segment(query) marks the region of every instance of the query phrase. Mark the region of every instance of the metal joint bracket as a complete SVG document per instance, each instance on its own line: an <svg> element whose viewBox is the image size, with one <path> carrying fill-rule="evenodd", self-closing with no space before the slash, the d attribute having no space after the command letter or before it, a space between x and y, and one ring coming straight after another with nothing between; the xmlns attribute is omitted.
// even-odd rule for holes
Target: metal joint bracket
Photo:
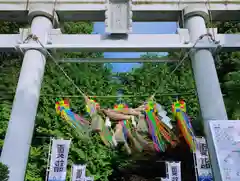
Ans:
<svg viewBox="0 0 240 181"><path fill-rule="evenodd" d="M195 41L193 45L195 46L193 48L196 50L206 49L213 53L217 48L219 44L216 44L214 40L213 42L212 40L207 34L201 37L197 40L196 39L196 43Z"/></svg>
<svg viewBox="0 0 240 181"><path fill-rule="evenodd" d="M213 43L218 44L220 43L220 40L218 36L216 35L218 35L218 31L217 28L208 28L208 33L210 40L212 40Z"/></svg>
<svg viewBox="0 0 240 181"><path fill-rule="evenodd" d="M45 55L46 55L46 50L43 49L45 48L26 48L22 49L20 45L22 44L26 44L30 41L31 43L35 42L36 44L40 42L37 42L38 39L39 38L31 34L31 29L29 28L20 28L19 30L20 38L17 43L17 47L16 45L15 49L23 54L28 50L35 49L33 50L37 50L39 51ZM45 38L42 43L45 44L45 41L47 44L51 44L51 40L50 35L52 34L56 34L56 32L59 33L59 31L62 32L58 29L52 29L50 34L46 34Z"/></svg>
<svg viewBox="0 0 240 181"><path fill-rule="evenodd" d="M115 34L127 34L131 32L132 30L132 4L131 0L106 0L105 22L105 29L106 33Z"/></svg>
<svg viewBox="0 0 240 181"><path fill-rule="evenodd" d="M17 43L19 44L26 43L26 42L28 38L31 33L31 29L29 28L20 28L19 30L20 38Z"/></svg>
<svg viewBox="0 0 240 181"><path fill-rule="evenodd" d="M19 29L20 39L18 40L18 44L23 44L27 43L31 40L35 40L34 37L36 38L38 38L31 33L31 28L21 28ZM42 43L44 43L51 44L50 37L49 33L48 35L47 33L45 37L42 41L41 39ZM52 32L55 32L55 29L52 29L50 34L52 34ZM57 28L56 30L58 30Z"/></svg>
<svg viewBox="0 0 240 181"><path fill-rule="evenodd" d="M52 36L57 35L62 35L61 29L59 28L57 29L52 29L49 34L46 42L48 43L46 44L52 44Z"/></svg>
<svg viewBox="0 0 240 181"><path fill-rule="evenodd" d="M177 34L178 34L180 38L180 42L184 43L185 44L189 44L190 42L190 37L188 29L185 29L177 28Z"/></svg>
<svg viewBox="0 0 240 181"><path fill-rule="evenodd" d="M218 29L216 28L209 28L208 31L208 42L209 40L212 44L217 45L210 49L210 50L212 53L214 57L220 50L221 48L221 42L218 35Z"/></svg>
<svg viewBox="0 0 240 181"><path fill-rule="evenodd" d="M20 46L18 45L23 44L27 42L29 38L27 37L29 37L31 33L31 29L29 28L19 28L19 36L20 34L19 38L20 37L17 41L17 45L15 47L16 51L22 54L23 56L25 52L25 50L21 48L20 47Z"/></svg>
<svg viewBox="0 0 240 181"><path fill-rule="evenodd" d="M52 40L53 42L52 37L52 36L57 35L62 35L62 32L60 28L56 28L58 29L52 29L48 37L47 45L48 44L52 44ZM57 54L57 50L55 49L51 49L51 53L54 57L58 57L60 55Z"/></svg>
<svg viewBox="0 0 240 181"><path fill-rule="evenodd" d="M62 32L60 28L56 29L52 29L48 37L47 45L48 44L52 44L52 35L62 35ZM57 51L56 49L52 49L51 51L51 55L52 53L56 58L58 56Z"/></svg>
<svg viewBox="0 0 240 181"><path fill-rule="evenodd" d="M219 37L217 33L217 28L209 28L207 32L208 33L202 34L202 35L198 37L198 39L192 42L193 44L193 49L194 47L195 51L197 50L204 49L208 49L213 54L214 54L221 49L221 46Z"/></svg>
<svg viewBox="0 0 240 181"><path fill-rule="evenodd" d="M46 56L47 54L47 50L42 47L39 45L39 48L35 47L31 48L29 47L25 47L21 45L23 44L18 44L15 48L17 51L24 55L28 50L36 50L40 52Z"/></svg>

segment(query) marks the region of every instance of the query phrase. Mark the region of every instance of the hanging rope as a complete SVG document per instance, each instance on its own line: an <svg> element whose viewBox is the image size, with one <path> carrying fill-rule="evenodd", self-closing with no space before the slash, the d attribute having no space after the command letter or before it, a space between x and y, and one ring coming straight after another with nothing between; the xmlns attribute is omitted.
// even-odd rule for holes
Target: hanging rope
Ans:
<svg viewBox="0 0 240 181"><path fill-rule="evenodd" d="M155 95L155 97L166 96L172 96L189 95L195 95L195 91L193 90L189 92L170 93L164 93ZM60 95L52 94L41 94L41 96L52 97L68 97L75 98L82 97L82 95L70 95L58 94ZM146 95L123 95L120 97L124 98L141 97L147 97L151 96L148 94L144 94ZM87 97L94 98L118 98L118 96L116 95L111 95L101 96L95 95L97 96L89 96Z"/></svg>
<svg viewBox="0 0 240 181"><path fill-rule="evenodd" d="M184 96L188 95L188 96L192 95L196 95L195 91L194 89L187 92L182 92L170 93L166 93L156 94L155 97L172 96ZM49 97L56 97L73 98L78 98L83 96L81 95L76 95L60 94L40 94L40 96ZM103 96L99 95L95 95L89 96L87 97L91 98L101 98L99 99L105 98L109 99L113 98L118 98L118 96L116 95L107 95ZM150 94L146 94L144 95L122 95L122 98L126 98L143 97L150 97ZM8 93L8 94L12 99L15 93L14 92ZM0 100L4 100L3 96L2 98L0 95ZM4 94L4 97L8 95ZM6 100L7 98L7 97L5 98Z"/></svg>
<svg viewBox="0 0 240 181"><path fill-rule="evenodd" d="M181 21L182 23L182 27L185 28L185 22L184 15L184 11L182 8L181 13L181 18L180 16L179 20L180 18L179 25ZM180 8L180 6L182 2L180 1L182 0L179 0L178 5L179 10ZM179 28L180 28L180 27L179 26Z"/></svg>
<svg viewBox="0 0 240 181"><path fill-rule="evenodd" d="M195 47L199 41L203 39L204 37L208 37L212 40L210 41L216 42L213 38L211 34L210 33L206 33L208 34L201 35L195 42L192 48L187 52L185 54L181 60L179 62L173 71L172 70L168 76L168 78L171 78L171 74L172 76L173 74L182 64L188 57L194 50L195 52ZM160 85L159 87L153 94L150 98L151 99L153 99L158 91L159 92L161 93L163 89L163 88L169 79L164 79L161 87ZM217 43L219 43L218 41Z"/></svg>
<svg viewBox="0 0 240 181"><path fill-rule="evenodd" d="M67 74L64 70L58 63L57 61L51 54L44 46L38 38L37 39L36 41L42 46L42 47L53 61L55 64L62 72L65 76L74 86L83 97L87 97L86 95L74 82Z"/></svg>
<svg viewBox="0 0 240 181"><path fill-rule="evenodd" d="M68 75L64 70L58 63L57 61L51 54L44 46L36 35L30 35L25 39L28 40L23 42L27 42L30 38L31 39L35 41L41 45L41 46L47 54L53 61L58 68L60 69L67 79L71 82L81 95L81 96L86 97L107 97L111 98L116 97L118 96L87 96L74 82ZM173 72L172 70L168 76L170 78L173 73L179 68L186 59L195 49L195 47L199 41L203 39L205 36L210 37L211 40L214 41L215 41L212 36L211 34L207 33L208 34L201 35L196 41L191 49L187 52L185 54L174 69ZM168 80L169 79L164 79L162 84L161 84L150 98L151 99L152 99L156 96L157 92L161 91L159 92L161 93L164 86ZM137 95L129 95L125 97L135 97ZM144 97L146 96L142 96L140 97ZM147 94L146 97L148 97ZM75 97L77 96L72 96ZM68 97L70 97L69 95ZM122 96L124 97L126 96Z"/></svg>
<svg viewBox="0 0 240 181"><path fill-rule="evenodd" d="M213 21L211 9L210 1L208 0L207 1L207 5L206 6L208 10L209 14L209 18L212 31L213 37L213 38L216 42L216 40L215 32L213 26ZM209 32L209 27L208 29L208 34Z"/></svg>

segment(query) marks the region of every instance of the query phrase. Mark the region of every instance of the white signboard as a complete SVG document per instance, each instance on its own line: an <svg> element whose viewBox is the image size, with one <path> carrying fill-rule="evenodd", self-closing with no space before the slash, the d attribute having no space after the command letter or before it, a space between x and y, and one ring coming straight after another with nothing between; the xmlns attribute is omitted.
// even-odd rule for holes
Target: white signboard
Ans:
<svg viewBox="0 0 240 181"><path fill-rule="evenodd" d="M86 165L75 165L75 163L72 167L72 181L85 181L86 167Z"/></svg>
<svg viewBox="0 0 240 181"><path fill-rule="evenodd" d="M210 128L213 138L213 142L216 150L218 163L220 168L221 176L223 181L240 181L240 120L213 120L208 124L210 124Z"/></svg>
<svg viewBox="0 0 240 181"><path fill-rule="evenodd" d="M161 178L161 181L171 181L167 178Z"/></svg>
<svg viewBox="0 0 240 181"><path fill-rule="evenodd" d="M170 181L181 181L181 162L166 162L166 178Z"/></svg>
<svg viewBox="0 0 240 181"><path fill-rule="evenodd" d="M169 179L167 178L161 178L161 181L169 181Z"/></svg>
<svg viewBox="0 0 240 181"><path fill-rule="evenodd" d="M213 179L212 173L210 160L209 157L208 150L205 138L203 137L197 137L196 140L196 145L197 145L195 154L196 158L197 173L198 177L198 181L212 181Z"/></svg>
<svg viewBox="0 0 240 181"><path fill-rule="evenodd" d="M85 181L94 181L94 178L92 177L87 177L86 176Z"/></svg>
<svg viewBox="0 0 240 181"><path fill-rule="evenodd" d="M48 181L65 181L66 179L66 171L68 155L70 144L71 140L59 140L53 139L52 144L52 148L50 165L50 169L48 179Z"/></svg>

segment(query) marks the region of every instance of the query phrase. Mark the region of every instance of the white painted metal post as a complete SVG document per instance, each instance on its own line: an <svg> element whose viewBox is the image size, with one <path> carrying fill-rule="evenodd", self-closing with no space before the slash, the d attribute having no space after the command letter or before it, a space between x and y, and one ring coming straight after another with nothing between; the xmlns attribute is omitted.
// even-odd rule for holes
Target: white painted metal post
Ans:
<svg viewBox="0 0 240 181"><path fill-rule="evenodd" d="M208 120L228 120L223 99L217 74L213 57L210 51L206 49L200 49L202 50L197 50L191 54L192 67L196 84L197 91L200 104L201 112L203 119L204 123L204 127L208 145L212 167L215 181L221 181L221 177L218 163L216 157L216 151L214 147L208 124ZM185 26L189 29L191 42L194 42L202 35L207 33L205 22L205 18L208 18L208 12L206 9L199 7L194 7L190 6L186 8L184 13L185 17Z"/></svg>
<svg viewBox="0 0 240 181"><path fill-rule="evenodd" d="M49 167L51 157L52 149L51 151L52 143L53 138L51 137L50 136L50 140L48 153L47 166L45 178L45 181L48 181L48 177L50 166Z"/></svg>
<svg viewBox="0 0 240 181"><path fill-rule="evenodd" d="M44 73L45 65L46 61L45 56L41 51L31 49L26 51L23 61L20 75L13 105L10 120L8 126L7 132L5 137L4 144L1 156L1 161L8 166L10 170L9 181L22 181L24 180L26 168L28 160L29 152L33 134L35 122L35 118L37 110L39 100L41 85ZM47 33L52 29L52 23L50 19L44 16L36 15L38 16L33 17L31 24L31 33L39 37L40 41L44 43L46 42Z"/></svg>

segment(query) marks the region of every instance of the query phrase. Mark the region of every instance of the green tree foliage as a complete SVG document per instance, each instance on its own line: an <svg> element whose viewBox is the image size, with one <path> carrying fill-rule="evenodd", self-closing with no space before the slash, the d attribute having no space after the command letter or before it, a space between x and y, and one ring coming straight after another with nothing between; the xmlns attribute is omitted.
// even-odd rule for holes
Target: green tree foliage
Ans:
<svg viewBox="0 0 240 181"><path fill-rule="evenodd" d="M171 112L171 103L176 100L177 97L186 98L187 103L188 102L191 116L194 116L198 114L198 111L196 97L194 91L194 84L191 73L188 69L186 65L185 68L179 68L178 70L179 76L177 73L170 75L170 72L175 69L175 65L170 65L159 63L144 63L142 67L134 70L132 72L125 74L120 74L123 83L122 86L126 94L134 95L137 96L128 101L135 107L144 101L153 94L156 93L156 98L159 103L165 105L168 111ZM191 94L186 96L183 95L187 93ZM176 93L180 93L178 97ZM164 95L169 93L169 96ZM190 96L192 100L188 98Z"/></svg>
<svg viewBox="0 0 240 181"><path fill-rule="evenodd" d="M0 181L7 181L9 177L8 175L9 173L8 167L0 162Z"/></svg>
<svg viewBox="0 0 240 181"><path fill-rule="evenodd" d="M55 106L56 98L65 95L74 95L70 102L72 110L80 114L84 114L85 110L83 98L77 90L66 78L50 58L48 59L43 83L41 93L38 112L36 119L34 136L33 137L30 153L26 177L26 180L31 181L40 181L44 180L46 168L50 137L72 139L72 142L69 159L69 170L68 175L69 177L71 163L88 163L87 174L94 175L95 179L100 180L107 180L107 177L112 173L111 162L117 156L114 151L108 149L102 144L98 136L95 135L91 140L83 140L74 129L70 127L67 123L56 115ZM111 77L111 71L102 64L66 64L61 65L67 74L74 80L75 84L81 88L87 95L98 95L115 94L116 87L113 83L109 84L109 80ZM1 58L0 76L1 88L0 121L1 127L0 129L1 143L2 148L4 137L6 131L11 109L12 102L16 87L21 65L21 58L15 55L13 60L13 55L3 54ZM64 23L63 28L66 33L91 33L92 27L92 23L85 23L80 22L76 23ZM96 57L102 55L98 53L77 53L73 54L64 54L63 56L68 58L89 57ZM102 100L97 100L102 103L102 106L112 106L115 101L114 100L106 101ZM13 32L10 32L10 28L6 28L0 32L2 33L8 31L11 33L17 32L17 26L12 28ZM14 26L8 23L4 26Z"/></svg>
<svg viewBox="0 0 240 181"><path fill-rule="evenodd" d="M57 116L55 110L56 97L64 97L64 95L73 95L70 101L70 105L73 111L81 115L85 113L84 101L77 89L69 82L61 71L56 66L49 58L47 65L43 84L41 92L42 95L40 100L36 124L36 129L34 139L33 139L31 152L26 179L30 181L38 179L43 180L44 173L46 169L47 160L47 156L49 148L49 137L72 139L72 143L69 158L69 163L68 176L70 176L70 167L72 163L87 163L87 174L94 175L96 180L106 180L112 171L111 165L112 159L115 159L116 154L101 143L101 141L97 135L93 136L91 140L85 140L77 133L75 129L70 127L69 124ZM109 83L109 79L111 78L111 74L110 70L104 67L104 64L90 64L86 63L82 64L70 64L66 63L61 65L64 70L81 90L88 95L98 95L115 94L117 87ZM63 27L66 33L91 33L92 27L91 23L65 23ZM64 54L64 58L74 58L87 57L92 58L100 56L102 54L94 53L75 53L73 54ZM113 105L114 100L106 101L99 100L102 106L109 106Z"/></svg>
<svg viewBox="0 0 240 181"><path fill-rule="evenodd" d="M126 166L131 170L140 166L149 165L153 166L156 159L166 158L191 163L192 155L187 153L187 146L181 145L174 150L170 150L166 155L158 155L143 163L136 162L137 156L131 161L123 154L117 151L106 148L97 135L93 135L91 140L86 139L81 136L67 123L56 115L55 108L56 98L61 97L66 98L70 96L70 105L73 111L81 115L85 115L85 108L84 101L77 89L69 82L59 68L55 64L50 58L47 61L44 79L42 85L41 94L35 126L35 130L32 142L26 176L26 181L43 181L46 173L49 148L50 138L53 137L58 138L71 139L72 143L70 151L68 169L68 181L70 174L70 168L72 163L87 163L87 174L94 175L95 180L107 181L113 173L117 180L122 180L123 175L121 170ZM116 98L108 98L104 96L109 95L117 95L117 90L122 88L124 95L135 95L132 97L127 97L122 100L132 107L138 106L145 101L154 93L156 93L155 99L162 104L171 116L171 104L177 98L184 98L187 104L188 113L192 120L195 130L198 135L202 135L201 120L199 114L199 108L197 98L194 91L195 87L189 61L186 60L175 72L176 63L163 64L157 63L144 63L142 67L135 69L129 73L112 74L110 68L101 63L65 63L60 65L64 70L73 80L78 87L88 95L95 95L102 96L95 99L100 103L102 107L112 107L116 102ZM2 53L0 59L0 149L2 146L11 110L12 103L22 62L22 58L17 54L12 54ZM224 53L220 54L220 61L217 62L218 71L224 94L226 94L225 99L229 114L231 118L239 118L239 109L237 108L239 97L239 53ZM91 33L92 29L92 24L87 22L79 22L75 23L64 23L61 29L66 33ZM103 55L99 53L69 53L65 54L57 52L58 57L71 58L94 58ZM17 33L19 25L12 23L3 23L0 29L0 33ZM194 176L188 173L193 169L191 164L183 164L184 170L183 176L185 181L192 180ZM235 31L236 27L231 24L219 24L221 32ZM170 57L181 59L184 55L175 53L170 55ZM144 58L160 58L152 54L146 54ZM133 164L131 168L128 163ZM178 96L174 93L180 93ZM116 175L120 175L118 179Z"/></svg>
<svg viewBox="0 0 240 181"><path fill-rule="evenodd" d="M11 107L16 86L20 68L21 64L18 57L17 53L4 53L0 52L0 150L2 147L3 143L11 110ZM4 22L0 22L0 33L6 33L4 34L11 33L18 33L18 31L19 25L15 23Z"/></svg>
<svg viewBox="0 0 240 181"><path fill-rule="evenodd" d="M196 94L194 89L195 87L189 62L185 61L176 71L176 63L170 63L166 64L162 63L143 63L142 67L135 69L131 72L118 74L119 79L122 81L121 87L126 95L134 95L134 97L128 98L124 98L125 101L134 107L138 106L148 99L152 95L156 92L155 98L157 102L164 106L168 113L168 116L172 117L171 108L172 103L177 99L183 99L187 102L188 113L192 120L193 125L197 134L202 135L203 134L202 130L201 119L199 119L199 108ZM187 165L182 164L183 172L183 180L192 180L194 177L192 156L183 140L183 143L176 148L168 150L166 154L158 154L154 156L145 156L145 160L141 155L135 160L131 162L130 167L121 171L124 173L135 173L136 175L140 175L151 180L160 175L164 175L164 170L156 172L155 168L159 168L159 164L155 164L157 160L162 160L166 159L171 160L180 160ZM147 53L144 57L149 59L154 58L160 58L156 55ZM179 54L174 56L180 58L183 56ZM130 180L133 178L131 177L125 180ZM151 174L147 175L148 170ZM159 57L165 59L168 57ZM132 180L141 180L139 178ZM142 173L147 173L143 175Z"/></svg>
<svg viewBox="0 0 240 181"><path fill-rule="evenodd" d="M217 68L220 82L221 82L223 94L225 94L224 99L225 97L225 103L228 113L229 119L235 119L239 120L240 118L240 93L239 95L240 89L240 52L232 52L230 53L226 52L222 52L217 58ZM240 33L239 23L231 23L225 22L227 23L218 23L217 25L219 33Z"/></svg>

